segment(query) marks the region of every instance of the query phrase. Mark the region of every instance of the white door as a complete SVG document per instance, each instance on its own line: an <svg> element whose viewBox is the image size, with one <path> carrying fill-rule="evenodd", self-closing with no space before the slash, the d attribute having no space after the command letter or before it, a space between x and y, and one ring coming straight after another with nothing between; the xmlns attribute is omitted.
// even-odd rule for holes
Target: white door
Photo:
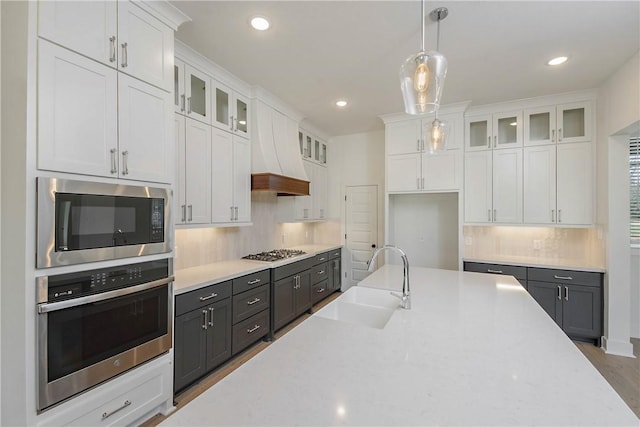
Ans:
<svg viewBox="0 0 640 427"><path fill-rule="evenodd" d="M551 145L524 147L523 183L524 189L523 195L524 209L524 223L529 224L550 224L555 222L556 196L556 145Z"/></svg>
<svg viewBox="0 0 640 427"><path fill-rule="evenodd" d="M377 217L378 209L377 186L372 185L368 186L349 186L346 190L346 247L345 262L346 284L347 288L355 285L368 276L367 268L373 252L378 244L378 221Z"/></svg>
<svg viewBox="0 0 640 427"><path fill-rule="evenodd" d="M592 146L591 142L581 143L559 144L557 150L557 223L571 225L591 225L594 221L593 210L594 182Z"/></svg>
<svg viewBox="0 0 640 427"><path fill-rule="evenodd" d="M387 156L387 192L415 192L421 189L421 154L401 154Z"/></svg>
<svg viewBox="0 0 640 427"><path fill-rule="evenodd" d="M186 118L186 147L185 158L186 194L186 220L187 224L208 224L211 220L211 178L212 134L211 127L193 119Z"/></svg>
<svg viewBox="0 0 640 427"><path fill-rule="evenodd" d="M493 150L493 208L492 219L494 223L522 223L523 216L522 211L523 190L522 189L522 149L518 148L513 149Z"/></svg>
<svg viewBox="0 0 640 427"><path fill-rule="evenodd" d="M234 150L233 159L233 191L234 195L233 198L237 213L236 221L241 222L251 222L251 145L250 141L243 138L233 137Z"/></svg>
<svg viewBox="0 0 640 427"><path fill-rule="evenodd" d="M175 113L174 129L176 150L175 163L175 177L174 186L175 190L173 199L174 201L174 224L185 224L187 219L186 204L186 184L185 180L186 176L186 161L185 157L186 151L185 116Z"/></svg>
<svg viewBox="0 0 640 427"><path fill-rule="evenodd" d="M232 222L235 217L232 182L233 172L233 135L225 131L214 128L212 130L212 159L211 163L212 177L211 191L212 215L212 222L217 223L227 223Z"/></svg>
<svg viewBox="0 0 640 427"><path fill-rule="evenodd" d="M117 130L117 72L101 64L43 40L38 40L38 73L38 168L66 172L111 177L117 177Z"/></svg>
<svg viewBox="0 0 640 427"><path fill-rule="evenodd" d="M416 153L421 151L421 120L409 120L411 121L406 121L388 124L385 128L386 154L388 155L401 154Z"/></svg>
<svg viewBox="0 0 640 427"><path fill-rule="evenodd" d="M172 91L174 80L174 59L173 55L174 49L174 34L173 30L154 17L131 2L122 0L118 5L118 68L122 71L163 89L167 91Z"/></svg>
<svg viewBox="0 0 640 427"><path fill-rule="evenodd" d="M492 151L465 152L464 187L464 219L465 223L486 223L491 222L492 208Z"/></svg>
<svg viewBox="0 0 640 427"><path fill-rule="evenodd" d="M105 64L116 67L117 63L117 2L113 1L38 1L38 35Z"/></svg>
<svg viewBox="0 0 640 427"><path fill-rule="evenodd" d="M171 183L174 175L174 132L172 131L174 110L171 93L162 90L121 73L118 76L119 110L119 139L120 163L119 176L123 178L154 182Z"/></svg>

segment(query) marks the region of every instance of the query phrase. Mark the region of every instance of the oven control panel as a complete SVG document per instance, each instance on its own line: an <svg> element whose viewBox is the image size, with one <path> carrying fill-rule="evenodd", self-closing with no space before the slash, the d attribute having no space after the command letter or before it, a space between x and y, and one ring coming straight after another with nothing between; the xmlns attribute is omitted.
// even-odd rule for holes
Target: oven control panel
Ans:
<svg viewBox="0 0 640 427"><path fill-rule="evenodd" d="M99 269L49 276L47 282L47 301L38 302L54 302L104 292L162 279L168 277L168 259L153 261Z"/></svg>

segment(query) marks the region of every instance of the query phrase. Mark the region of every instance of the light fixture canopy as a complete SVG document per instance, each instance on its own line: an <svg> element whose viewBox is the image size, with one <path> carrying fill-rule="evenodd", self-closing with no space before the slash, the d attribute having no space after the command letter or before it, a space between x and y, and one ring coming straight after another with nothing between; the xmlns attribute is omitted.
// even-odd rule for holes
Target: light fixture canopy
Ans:
<svg viewBox="0 0 640 427"><path fill-rule="evenodd" d="M447 59L437 51L425 51L425 16L424 12L425 0L422 0L421 7L422 26L421 37L421 51L407 58L401 67L400 72L401 89L405 107L405 112L412 115L421 115L436 111L439 106L447 70ZM438 33L437 50L439 47L439 24L448 14L448 10L444 8L437 8L430 13L430 17L438 23Z"/></svg>
<svg viewBox="0 0 640 427"><path fill-rule="evenodd" d="M264 31L270 28L270 23L268 19L266 17L262 16L254 16L250 19L250 23L253 28L259 31Z"/></svg>

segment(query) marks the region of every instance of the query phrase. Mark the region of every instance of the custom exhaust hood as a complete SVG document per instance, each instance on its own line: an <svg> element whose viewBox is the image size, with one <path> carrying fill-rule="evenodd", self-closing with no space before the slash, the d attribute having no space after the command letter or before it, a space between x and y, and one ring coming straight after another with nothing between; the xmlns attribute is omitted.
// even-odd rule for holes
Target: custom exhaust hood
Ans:
<svg viewBox="0 0 640 427"><path fill-rule="evenodd" d="M254 134L252 140L252 172L251 187L252 191L274 191L280 196L309 195L309 181L303 166L298 143L298 125L295 121L271 107L257 98L254 105Z"/></svg>

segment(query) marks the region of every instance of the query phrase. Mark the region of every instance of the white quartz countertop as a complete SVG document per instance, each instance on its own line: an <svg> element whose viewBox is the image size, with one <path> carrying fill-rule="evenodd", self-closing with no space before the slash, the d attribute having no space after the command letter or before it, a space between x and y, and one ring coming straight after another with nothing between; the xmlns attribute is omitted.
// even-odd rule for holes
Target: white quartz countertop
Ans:
<svg viewBox="0 0 640 427"><path fill-rule="evenodd" d="M520 256L508 256L502 255L500 256L486 258L464 257L462 261L521 266L558 269L573 270L589 272L607 272L604 266L581 259L551 258L547 258Z"/></svg>
<svg viewBox="0 0 640 427"><path fill-rule="evenodd" d="M587 426L594 425L639 426L639 420L605 380L543 310L512 277L420 268L412 268L411 273L412 310L396 308L385 327L381 329L320 317L322 310L312 316L164 421L163 426L200 426L379 425L390 426L413 425L522 425ZM398 266L384 266L359 284L375 288L400 288L403 269ZM359 287L349 290L323 309L345 302L358 291Z"/></svg>
<svg viewBox="0 0 640 427"><path fill-rule="evenodd" d="M174 295L181 294L214 284L229 280L266 269L273 268L312 257L319 253L341 248L341 245L318 244L304 245L287 248L305 251L307 254L290 258L275 262L264 262L240 259L217 262L200 266L177 270L174 272Z"/></svg>

